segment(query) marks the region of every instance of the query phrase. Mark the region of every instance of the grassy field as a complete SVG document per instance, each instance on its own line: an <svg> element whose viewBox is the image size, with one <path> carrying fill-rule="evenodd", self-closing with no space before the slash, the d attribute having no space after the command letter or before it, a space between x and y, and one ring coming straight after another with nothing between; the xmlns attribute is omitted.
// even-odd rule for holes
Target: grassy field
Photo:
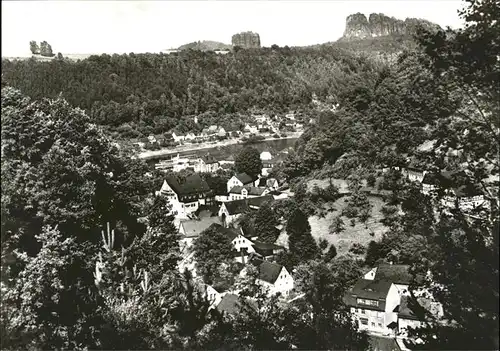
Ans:
<svg viewBox="0 0 500 351"><path fill-rule="evenodd" d="M346 207L346 201L349 197L344 197L336 201L332 206L335 210L327 214L324 218L320 218L316 215L309 218L312 236L317 240L323 238L336 247L338 255L348 253L351 246L355 243L359 243L366 247L371 240L380 240L383 234L388 229L379 221L383 217L380 211L384 204L383 200L379 197L369 196L368 198L372 206L371 218L367 221L366 225L357 219L354 226L350 225L351 220L344 216L340 216L344 222L345 230L340 233L330 233L329 227L332 222L333 218L341 213L342 209Z"/></svg>

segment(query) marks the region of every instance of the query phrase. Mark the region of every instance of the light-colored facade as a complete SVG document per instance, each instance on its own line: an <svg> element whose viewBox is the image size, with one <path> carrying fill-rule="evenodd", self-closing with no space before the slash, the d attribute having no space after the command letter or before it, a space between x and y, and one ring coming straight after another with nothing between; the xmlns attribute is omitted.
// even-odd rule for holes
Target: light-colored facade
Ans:
<svg viewBox="0 0 500 351"><path fill-rule="evenodd" d="M212 162L208 161L208 162L201 158L198 158L194 163L194 168L195 172L208 173L215 173L220 167L219 162Z"/></svg>
<svg viewBox="0 0 500 351"><path fill-rule="evenodd" d="M269 297L276 294L279 293L284 296L288 296L294 287L294 282L293 278L290 274L285 267L282 267L281 271L278 277L274 282L270 282L259 279L256 280L256 282L267 289Z"/></svg>
<svg viewBox="0 0 500 351"><path fill-rule="evenodd" d="M241 215L241 213L231 214L229 212L226 207L225 203L222 203L221 208L220 206L219 211L218 213L219 217L224 219L225 225L228 225L232 223L238 219Z"/></svg>

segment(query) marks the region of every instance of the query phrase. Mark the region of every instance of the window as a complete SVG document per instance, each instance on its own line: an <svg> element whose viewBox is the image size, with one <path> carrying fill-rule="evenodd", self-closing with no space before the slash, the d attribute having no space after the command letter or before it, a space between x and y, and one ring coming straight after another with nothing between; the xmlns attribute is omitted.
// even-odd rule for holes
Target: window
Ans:
<svg viewBox="0 0 500 351"><path fill-rule="evenodd" d="M378 323L378 327L381 328L382 328L382 324L380 323Z"/></svg>
<svg viewBox="0 0 500 351"><path fill-rule="evenodd" d="M362 314L365 314L365 310L364 309L360 309Z"/></svg>
<svg viewBox="0 0 500 351"><path fill-rule="evenodd" d="M362 325L368 325L368 319L366 318L360 318L360 321Z"/></svg>
<svg viewBox="0 0 500 351"><path fill-rule="evenodd" d="M371 326L374 327L375 327L375 323L373 322L371 322Z"/></svg>
<svg viewBox="0 0 500 351"><path fill-rule="evenodd" d="M378 306L378 302L377 300L361 299L358 298L357 301L358 304L361 304L371 306Z"/></svg>

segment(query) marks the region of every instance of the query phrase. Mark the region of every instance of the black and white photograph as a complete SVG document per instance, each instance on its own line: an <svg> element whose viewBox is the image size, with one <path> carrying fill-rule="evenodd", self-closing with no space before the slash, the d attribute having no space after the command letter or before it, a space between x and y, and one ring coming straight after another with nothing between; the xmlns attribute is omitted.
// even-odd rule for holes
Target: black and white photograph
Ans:
<svg viewBox="0 0 500 351"><path fill-rule="evenodd" d="M499 350L500 4L498 0L217 0L195 1L1 0L1 219L0 350L179 350L183 351L324 350L334 351Z"/></svg>

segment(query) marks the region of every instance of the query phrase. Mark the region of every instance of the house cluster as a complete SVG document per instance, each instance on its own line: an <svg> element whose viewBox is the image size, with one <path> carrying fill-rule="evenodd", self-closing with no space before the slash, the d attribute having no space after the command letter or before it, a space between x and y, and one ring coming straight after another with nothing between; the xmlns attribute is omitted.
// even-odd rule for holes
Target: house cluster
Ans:
<svg viewBox="0 0 500 351"><path fill-rule="evenodd" d="M269 167L262 170L263 175L253 178L245 173L234 174L227 182L227 194L215 195L206 182L198 173L205 172L215 173L220 167L219 162L212 156L208 154L204 156L194 159L175 157L171 163L174 173L189 168L197 173L184 178L169 176L165 178L161 187L156 193L167 197L177 218L186 218L195 213L203 206L209 206L220 204L218 214L226 225L230 224L244 212L250 209L258 208L262 202L288 197L287 195L279 192L279 184L277 179L266 176L272 168L275 163ZM261 158L272 160L272 155L268 151L261 153Z"/></svg>
<svg viewBox="0 0 500 351"><path fill-rule="evenodd" d="M294 279L285 267L275 262L276 255L285 250L281 246L260 241L258 237L244 232L242 228L230 227L223 224L223 220L218 216L207 216L194 219L181 220L179 224L180 244L183 257L178 266L180 271L189 270L193 276L206 291L207 296L211 303L211 308L218 308L221 303L223 307L228 304L227 299L237 301L241 290L230 285L218 284L204 284L196 271L196 259L192 247L195 240L207 229L214 230L228 238L231 243L234 255L234 260L239 270L233 278L243 280L248 274L249 267L253 266L257 274L255 282L264 288L269 297L279 293L282 298L288 298L294 287Z"/></svg>
<svg viewBox="0 0 500 351"><path fill-rule="evenodd" d="M380 264L364 274L346 294L344 298L345 303L350 308L354 321L360 329L374 335L395 337L399 344L408 337L409 328L416 328L423 325L423 318L412 309L414 305L410 303L411 297L409 286L411 278L408 265ZM423 291L414 291L413 295L417 298L418 304L437 317L443 317L443 307Z"/></svg>
<svg viewBox="0 0 500 351"><path fill-rule="evenodd" d="M487 208L490 204L486 200L483 191L477 186L470 183L467 176L463 171L455 172L443 171L438 173L430 172L413 167L391 167L399 171L409 180L420 184L422 192L427 195L433 195L439 189L444 190L444 195L441 201L442 205L448 208L455 208L456 205L463 211L468 211L483 207ZM387 172L390 168L384 168L382 172Z"/></svg>
<svg viewBox="0 0 500 351"><path fill-rule="evenodd" d="M185 142L204 141L215 138L226 138L227 134L226 130L222 127L216 125L212 125L207 128L204 128L201 133L197 134L192 132L185 134L176 133L172 133L173 140L177 143Z"/></svg>

